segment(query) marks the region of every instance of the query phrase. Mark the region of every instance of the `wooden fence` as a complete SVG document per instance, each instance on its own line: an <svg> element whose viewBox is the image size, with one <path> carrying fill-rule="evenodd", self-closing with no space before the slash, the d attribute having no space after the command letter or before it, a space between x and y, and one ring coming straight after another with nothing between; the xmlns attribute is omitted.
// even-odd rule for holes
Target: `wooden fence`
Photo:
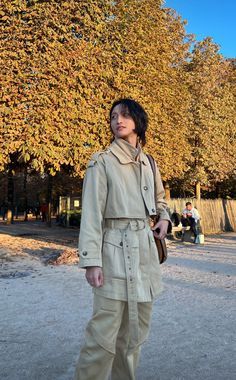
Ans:
<svg viewBox="0 0 236 380"><path fill-rule="evenodd" d="M198 210L201 218L200 222L202 229L205 234L217 233L225 231L236 231L236 200L216 199L215 200L209 199L195 200L197 199L172 199L167 202L171 212L175 211L181 214L184 208L187 201L190 201Z"/></svg>

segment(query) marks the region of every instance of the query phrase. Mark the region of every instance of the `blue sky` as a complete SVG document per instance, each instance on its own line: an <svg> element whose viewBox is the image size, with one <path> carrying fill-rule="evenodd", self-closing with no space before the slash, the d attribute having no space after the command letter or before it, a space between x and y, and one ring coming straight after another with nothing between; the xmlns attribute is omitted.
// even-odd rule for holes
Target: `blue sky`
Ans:
<svg viewBox="0 0 236 380"><path fill-rule="evenodd" d="M165 0L164 7L174 8L183 19L187 20L186 31L189 33L193 33L198 41L208 36L212 37L214 42L220 45L220 53L227 58L236 58L236 0Z"/></svg>

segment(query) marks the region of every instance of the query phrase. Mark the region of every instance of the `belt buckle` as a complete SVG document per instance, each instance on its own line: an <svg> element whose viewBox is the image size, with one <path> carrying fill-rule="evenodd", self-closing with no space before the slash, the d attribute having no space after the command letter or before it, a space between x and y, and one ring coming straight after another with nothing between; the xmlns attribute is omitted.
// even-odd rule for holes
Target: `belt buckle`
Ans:
<svg viewBox="0 0 236 380"><path fill-rule="evenodd" d="M135 220L134 222L134 226L135 230L138 230L143 229L144 225L143 220Z"/></svg>
<svg viewBox="0 0 236 380"><path fill-rule="evenodd" d="M145 225L145 224L144 220L133 220L131 221L130 222L130 226L131 230L133 230L137 231L143 229L144 229Z"/></svg>
<svg viewBox="0 0 236 380"><path fill-rule="evenodd" d="M129 222L130 228L132 230L136 230L134 231L138 230L138 220L132 220Z"/></svg>
<svg viewBox="0 0 236 380"><path fill-rule="evenodd" d="M144 220L140 220L139 223L139 229L144 229L145 227L145 221Z"/></svg>

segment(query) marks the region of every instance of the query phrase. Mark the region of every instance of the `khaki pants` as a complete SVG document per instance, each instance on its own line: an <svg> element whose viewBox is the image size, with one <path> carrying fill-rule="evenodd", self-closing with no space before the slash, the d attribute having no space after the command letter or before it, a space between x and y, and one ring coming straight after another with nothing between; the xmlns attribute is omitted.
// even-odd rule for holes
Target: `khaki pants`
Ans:
<svg viewBox="0 0 236 380"><path fill-rule="evenodd" d="M110 299L94 294L94 306L93 315L86 329L85 344L81 351L77 365L74 380L108 380L110 373L112 380L135 380L135 371L138 364L139 356L141 345L144 342L148 335L152 309L152 302L138 303L138 319L139 323L138 332L138 339L135 346L130 347L130 327L128 308L128 302Z"/></svg>

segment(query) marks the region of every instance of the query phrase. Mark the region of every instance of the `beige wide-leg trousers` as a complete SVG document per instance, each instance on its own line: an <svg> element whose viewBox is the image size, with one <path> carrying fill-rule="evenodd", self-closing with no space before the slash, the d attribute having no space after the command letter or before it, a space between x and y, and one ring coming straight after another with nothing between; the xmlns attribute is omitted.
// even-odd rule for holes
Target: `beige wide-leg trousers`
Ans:
<svg viewBox="0 0 236 380"><path fill-rule="evenodd" d="M81 351L77 365L74 380L107 380L111 374L111 380L135 380L135 373L138 363L141 345L146 339L148 335L152 309L152 302L146 302L138 303L137 307L138 311L138 340L135 347L130 347L130 342L128 302L110 299L94 294L94 306L93 315L86 329L85 344Z"/></svg>

